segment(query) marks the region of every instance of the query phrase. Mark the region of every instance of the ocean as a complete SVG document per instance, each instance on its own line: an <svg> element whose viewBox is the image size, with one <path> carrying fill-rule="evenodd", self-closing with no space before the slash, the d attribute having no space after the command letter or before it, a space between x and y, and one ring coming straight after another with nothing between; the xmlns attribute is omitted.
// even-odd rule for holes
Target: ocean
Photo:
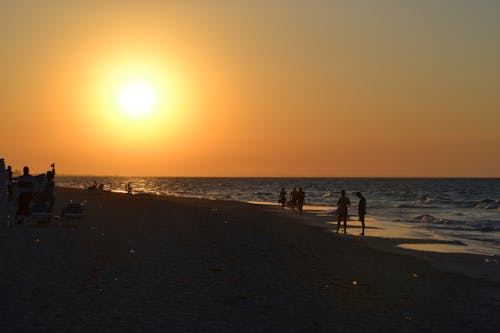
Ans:
<svg viewBox="0 0 500 333"><path fill-rule="evenodd" d="M59 176L56 180L58 186L76 188L86 188L94 182L104 185L105 190L124 192L126 184L130 182L134 193L142 193L223 200L231 200L276 205L281 188L285 188L289 193L294 187L303 189L306 194L306 205L312 206L327 213L332 212L342 189L346 190L352 205L350 211L351 219L356 220L358 199L354 194L359 191L367 198L367 216L376 221L395 223L405 228L413 228L432 235L439 239L460 241L469 246L469 252L500 255L500 178L481 179L477 178L219 178L175 177L77 177Z"/></svg>

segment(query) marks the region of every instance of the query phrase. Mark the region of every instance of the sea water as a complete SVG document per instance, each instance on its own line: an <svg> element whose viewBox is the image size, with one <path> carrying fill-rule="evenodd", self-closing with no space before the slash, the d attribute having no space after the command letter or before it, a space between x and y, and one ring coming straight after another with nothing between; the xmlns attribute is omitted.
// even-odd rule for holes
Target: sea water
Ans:
<svg viewBox="0 0 500 333"><path fill-rule="evenodd" d="M333 212L341 190L345 190L353 205L350 211L352 219L356 219L358 198L354 194L359 191L367 198L367 216L376 220L393 222L403 226L425 230L444 239L458 240L471 245L471 252L500 255L500 178L485 179L473 178L285 178L212 178L178 177L57 177L57 186L80 188L87 188L92 182L103 183L105 189L115 191L125 191L126 184L130 182L134 193L140 193L250 202L271 203L277 204L280 190L283 188L290 193L292 189L301 187L306 195L306 204L320 207Z"/></svg>

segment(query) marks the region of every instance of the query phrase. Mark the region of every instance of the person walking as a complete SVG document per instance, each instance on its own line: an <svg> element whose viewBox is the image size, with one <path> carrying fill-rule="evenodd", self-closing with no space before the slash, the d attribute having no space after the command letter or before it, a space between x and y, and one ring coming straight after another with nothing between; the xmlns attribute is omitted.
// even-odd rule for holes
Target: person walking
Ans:
<svg viewBox="0 0 500 333"><path fill-rule="evenodd" d="M359 221L361 222L362 226L362 231L361 235L364 236L365 234L365 225L366 205L366 198L360 193L362 192L357 192L356 195L359 199L358 210Z"/></svg>
<svg viewBox="0 0 500 333"><path fill-rule="evenodd" d="M346 234L347 227L348 211L348 207L350 207L350 201L346 194L345 190L341 190L341 196L338 201L337 204L338 221L337 228L337 233L339 233L340 225L342 220L344 223L344 234Z"/></svg>

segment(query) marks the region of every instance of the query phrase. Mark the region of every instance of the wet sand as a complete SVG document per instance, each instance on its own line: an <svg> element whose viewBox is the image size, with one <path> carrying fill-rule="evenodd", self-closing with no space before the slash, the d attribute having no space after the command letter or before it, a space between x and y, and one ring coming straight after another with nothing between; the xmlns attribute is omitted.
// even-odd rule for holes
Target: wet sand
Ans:
<svg viewBox="0 0 500 333"><path fill-rule="evenodd" d="M500 264L497 257L455 253L420 252L396 247L409 240L398 238L363 237L335 234L336 225L327 223L329 218L236 202L107 193L92 193L80 190L58 189L55 213L60 213L63 204L69 200L87 202L87 219L77 222L78 228L61 225L0 227L0 257L1 332L86 332L90 331L171 332L266 332L270 331L289 332L374 332L444 332L500 332Z"/></svg>

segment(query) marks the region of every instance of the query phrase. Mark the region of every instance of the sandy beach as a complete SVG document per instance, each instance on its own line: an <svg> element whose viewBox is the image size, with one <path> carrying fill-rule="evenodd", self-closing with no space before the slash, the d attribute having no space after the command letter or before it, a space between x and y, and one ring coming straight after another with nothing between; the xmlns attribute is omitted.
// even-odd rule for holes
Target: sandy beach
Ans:
<svg viewBox="0 0 500 333"><path fill-rule="evenodd" d="M82 190L58 188L55 213L60 214L63 204L70 200L87 203L87 219L76 222L78 227L59 225L0 227L0 292L2 296L0 332L107 332L111 331L148 332L423 332L500 332L500 264L497 257L455 253L421 252L395 247L405 239L335 234L331 218L307 214L299 215L290 211L239 202L114 193L92 193Z"/></svg>

